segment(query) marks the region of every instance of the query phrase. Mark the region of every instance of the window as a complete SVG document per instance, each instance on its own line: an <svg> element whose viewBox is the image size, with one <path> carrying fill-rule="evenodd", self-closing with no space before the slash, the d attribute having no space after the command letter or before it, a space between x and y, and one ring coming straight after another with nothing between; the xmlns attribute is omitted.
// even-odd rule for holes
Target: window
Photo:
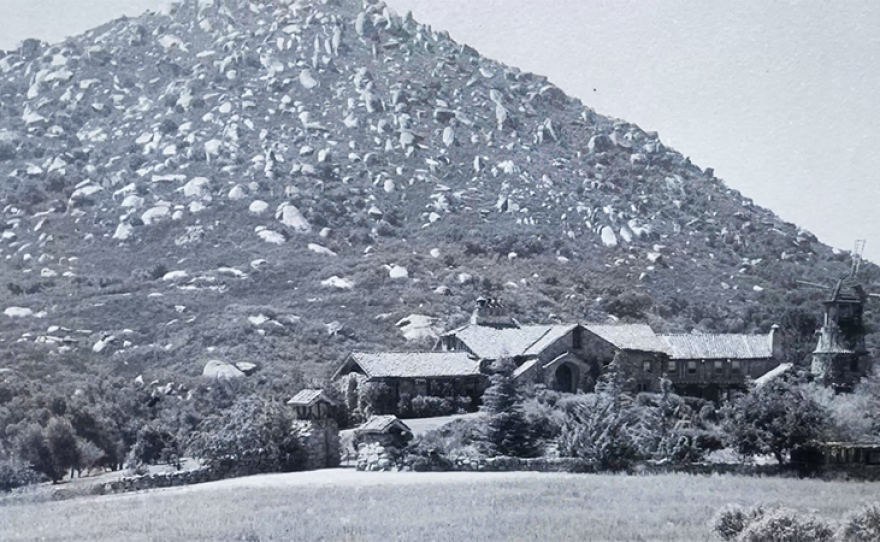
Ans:
<svg viewBox="0 0 880 542"><path fill-rule="evenodd" d="M687 365L687 370L688 374L695 374L697 371L697 362L695 361L689 361Z"/></svg>
<svg viewBox="0 0 880 542"><path fill-rule="evenodd" d="M854 358L851 360L850 367L850 371L853 372L859 372L859 365L858 358Z"/></svg>
<svg viewBox="0 0 880 542"><path fill-rule="evenodd" d="M652 369L650 361L644 361L643 364L643 371L646 372L651 372Z"/></svg>
<svg viewBox="0 0 880 542"><path fill-rule="evenodd" d="M741 361L737 360L733 360L732 362L731 360L731 371L734 373L741 373Z"/></svg>
<svg viewBox="0 0 880 542"><path fill-rule="evenodd" d="M724 362L720 360L718 360L714 362L714 369L716 374L722 374L723 372L723 366Z"/></svg>
<svg viewBox="0 0 880 542"><path fill-rule="evenodd" d="M669 373L673 373L677 372L677 362L672 360L669 360L667 364L667 370Z"/></svg>
<svg viewBox="0 0 880 542"><path fill-rule="evenodd" d="M582 348L582 330L580 326L573 328L572 337L572 348L578 350Z"/></svg>

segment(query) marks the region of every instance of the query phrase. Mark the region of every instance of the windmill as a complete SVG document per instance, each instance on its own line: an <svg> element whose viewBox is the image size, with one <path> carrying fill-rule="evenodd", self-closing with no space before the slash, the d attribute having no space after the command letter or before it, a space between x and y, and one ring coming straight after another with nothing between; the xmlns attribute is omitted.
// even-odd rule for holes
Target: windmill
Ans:
<svg viewBox="0 0 880 542"><path fill-rule="evenodd" d="M863 320L864 304L869 297L880 297L880 294L866 292L858 279L859 271L866 240L856 240L852 257L852 263L849 273L831 285L800 281L798 283L828 292L828 296L824 302L824 317L822 326L818 333L818 343L812 355L811 372L817 381L841 391L850 390L868 371L868 351L865 344L865 330Z"/></svg>

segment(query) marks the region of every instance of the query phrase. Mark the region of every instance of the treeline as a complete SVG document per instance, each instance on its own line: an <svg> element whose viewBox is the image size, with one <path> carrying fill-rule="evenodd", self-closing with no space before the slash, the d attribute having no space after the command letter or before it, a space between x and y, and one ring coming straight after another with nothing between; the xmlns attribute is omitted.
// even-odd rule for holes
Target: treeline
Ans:
<svg viewBox="0 0 880 542"><path fill-rule="evenodd" d="M163 385L119 378L103 378L87 384L82 384L66 394L38 383L8 382L0 383L0 491L40 481L58 482L66 477L81 476L84 472L128 469L135 472L142 471L146 465L159 463L177 465L185 454L209 458L212 450L224 446L222 439L238 438L245 447L260 440L248 439L246 430L227 423L230 418L255 423L271 418L276 426L289 425L282 400L290 396L257 391L254 383L243 380L210 380L201 378L185 379L181 382ZM269 440L277 439L280 429ZM271 415L258 415L267 410Z"/></svg>

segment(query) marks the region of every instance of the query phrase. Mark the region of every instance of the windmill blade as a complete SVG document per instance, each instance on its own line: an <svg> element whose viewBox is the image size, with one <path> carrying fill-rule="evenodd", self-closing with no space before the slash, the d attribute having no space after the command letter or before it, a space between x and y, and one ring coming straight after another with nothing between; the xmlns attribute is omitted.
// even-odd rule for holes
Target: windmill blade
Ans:
<svg viewBox="0 0 880 542"><path fill-rule="evenodd" d="M851 276L856 278L861 264L863 251L866 243L866 239L857 239L854 244L854 250L852 256L852 261Z"/></svg>
<svg viewBox="0 0 880 542"><path fill-rule="evenodd" d="M806 285L812 287L821 289L825 289L827 290L832 288L831 286L819 284L801 280L797 280L796 283Z"/></svg>

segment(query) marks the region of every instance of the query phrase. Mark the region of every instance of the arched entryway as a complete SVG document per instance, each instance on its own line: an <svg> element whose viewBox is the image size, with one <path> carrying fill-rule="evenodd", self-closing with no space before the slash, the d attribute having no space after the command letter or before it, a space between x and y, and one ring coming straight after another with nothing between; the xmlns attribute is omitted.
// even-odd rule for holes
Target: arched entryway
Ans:
<svg viewBox="0 0 880 542"><path fill-rule="evenodd" d="M576 370L567 363L563 363L555 370L555 390L567 393L572 393L576 392Z"/></svg>

